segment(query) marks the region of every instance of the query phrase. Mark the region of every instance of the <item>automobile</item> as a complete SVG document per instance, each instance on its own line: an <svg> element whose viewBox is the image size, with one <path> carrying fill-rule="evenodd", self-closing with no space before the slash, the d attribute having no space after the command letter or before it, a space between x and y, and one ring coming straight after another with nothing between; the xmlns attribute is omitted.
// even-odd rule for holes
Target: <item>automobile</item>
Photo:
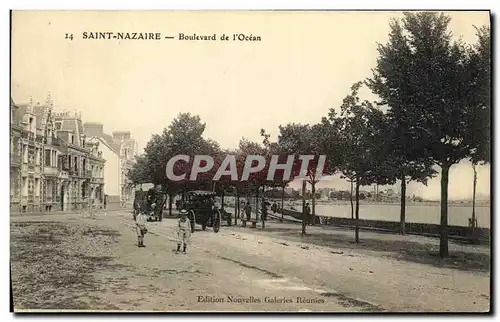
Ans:
<svg viewBox="0 0 500 322"><path fill-rule="evenodd" d="M196 190L187 192L187 199L183 204L183 209L188 210L188 215L191 225L191 231L195 232L195 225L197 224L202 226L202 230L206 230L207 227L212 227L215 233L219 232L220 226L222 220L226 221L230 226L231 222L231 213L219 210L215 203L216 192L200 190Z"/></svg>

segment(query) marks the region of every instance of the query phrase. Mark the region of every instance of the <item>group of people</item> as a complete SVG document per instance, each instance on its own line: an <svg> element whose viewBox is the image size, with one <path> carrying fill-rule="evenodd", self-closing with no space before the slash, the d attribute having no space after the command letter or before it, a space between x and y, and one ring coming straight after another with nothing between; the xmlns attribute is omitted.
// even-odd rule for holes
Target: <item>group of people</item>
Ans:
<svg viewBox="0 0 500 322"><path fill-rule="evenodd" d="M191 235L191 224L188 218L188 211L184 209L181 209L179 218L177 221L175 230L177 245L176 253L182 252L182 253L186 254ZM141 211L135 217L136 228L135 226L138 239L138 247L145 247L144 242L144 237L148 231L146 225L147 221L147 217L145 213ZM263 223L263 228L267 219L268 211L267 207L271 204L263 199L261 203L261 219ZM247 221L251 220L252 207L250 201L242 203L242 209ZM309 203L306 203L304 210L306 216L309 217L311 213ZM275 200L271 206L271 210L275 213L280 209Z"/></svg>
<svg viewBox="0 0 500 322"><path fill-rule="evenodd" d="M175 230L177 245L176 254L180 253L182 247L182 253L186 254L188 244L190 240L191 234L191 225L190 221L187 216L188 214L187 210L181 209L179 218L177 221ZM147 220L147 215L143 212L139 212L135 218L135 229L137 234L138 242L138 247L145 247L144 242L144 237L148 231L146 226Z"/></svg>

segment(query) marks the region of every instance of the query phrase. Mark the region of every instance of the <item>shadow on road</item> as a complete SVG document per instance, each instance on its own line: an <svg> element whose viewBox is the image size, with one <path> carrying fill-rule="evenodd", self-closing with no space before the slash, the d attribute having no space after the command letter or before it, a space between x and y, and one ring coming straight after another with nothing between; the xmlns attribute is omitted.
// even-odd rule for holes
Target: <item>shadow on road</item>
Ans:
<svg viewBox="0 0 500 322"><path fill-rule="evenodd" d="M485 272L490 272L490 254L482 252L466 251L452 251L450 248L450 257L442 259L439 256L439 245L415 241L393 240L381 238L363 237L363 231L360 231L360 243L354 243L354 230L336 231L328 229L328 232L311 232L302 237L300 226L286 227L273 227L272 226L260 232L263 233L276 233L277 237L296 242L300 242L333 248L332 254L339 255L345 254L341 250L364 250L380 252L393 259L431 265L438 267L450 268L469 271L474 270Z"/></svg>

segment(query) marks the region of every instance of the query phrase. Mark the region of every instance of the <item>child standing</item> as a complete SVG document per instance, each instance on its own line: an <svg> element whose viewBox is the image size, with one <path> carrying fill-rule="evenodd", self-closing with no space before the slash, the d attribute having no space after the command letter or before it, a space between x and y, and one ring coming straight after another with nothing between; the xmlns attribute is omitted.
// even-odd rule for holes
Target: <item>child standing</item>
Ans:
<svg viewBox="0 0 500 322"><path fill-rule="evenodd" d="M144 242L144 237L147 232L146 224L147 220L147 216L140 210L135 219L136 221L136 230L138 238L138 247L145 247Z"/></svg>
<svg viewBox="0 0 500 322"><path fill-rule="evenodd" d="M184 209L183 208L180 212L180 217L177 223L176 232L177 230L177 249L176 253L180 253L181 244L183 247L183 253L186 254L187 243L188 243L190 238L191 232L191 225L190 221L187 217L188 212Z"/></svg>

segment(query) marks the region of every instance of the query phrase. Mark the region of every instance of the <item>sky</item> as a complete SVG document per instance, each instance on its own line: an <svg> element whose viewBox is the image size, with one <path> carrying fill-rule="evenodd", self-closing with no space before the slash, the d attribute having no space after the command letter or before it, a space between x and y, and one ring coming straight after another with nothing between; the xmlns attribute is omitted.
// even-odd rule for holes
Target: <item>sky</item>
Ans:
<svg viewBox="0 0 500 322"><path fill-rule="evenodd" d="M44 102L49 91L57 110L75 110L81 112L83 122L102 122L107 133L117 130L130 130L141 151L153 134L161 133L181 111L198 114L206 125L205 137L215 140L224 148L235 148L242 137L261 142L260 129L264 128L276 139L279 124L318 122L332 107L338 110L351 85L370 76L377 58L377 43L386 43L388 36L390 19L400 17L402 12L336 12L332 11L306 12L167 12L156 11L115 12L24 11L13 13L11 83L13 100L19 104L31 100ZM203 35L242 34L262 37L260 42L212 42L177 40L108 40L82 39L82 32L157 32L177 38L179 33ZM474 26L490 25L488 12L463 12L447 12L451 16L450 31L468 43L476 42ZM449 191L450 198L468 198L472 192L472 169L469 163L463 162L451 168ZM439 177L430 181L427 187L411 183L407 191L429 199L439 199ZM490 195L489 166L479 167L478 194ZM318 185L346 189L350 186L337 177ZM65 39L65 34L73 34L73 40Z"/></svg>

